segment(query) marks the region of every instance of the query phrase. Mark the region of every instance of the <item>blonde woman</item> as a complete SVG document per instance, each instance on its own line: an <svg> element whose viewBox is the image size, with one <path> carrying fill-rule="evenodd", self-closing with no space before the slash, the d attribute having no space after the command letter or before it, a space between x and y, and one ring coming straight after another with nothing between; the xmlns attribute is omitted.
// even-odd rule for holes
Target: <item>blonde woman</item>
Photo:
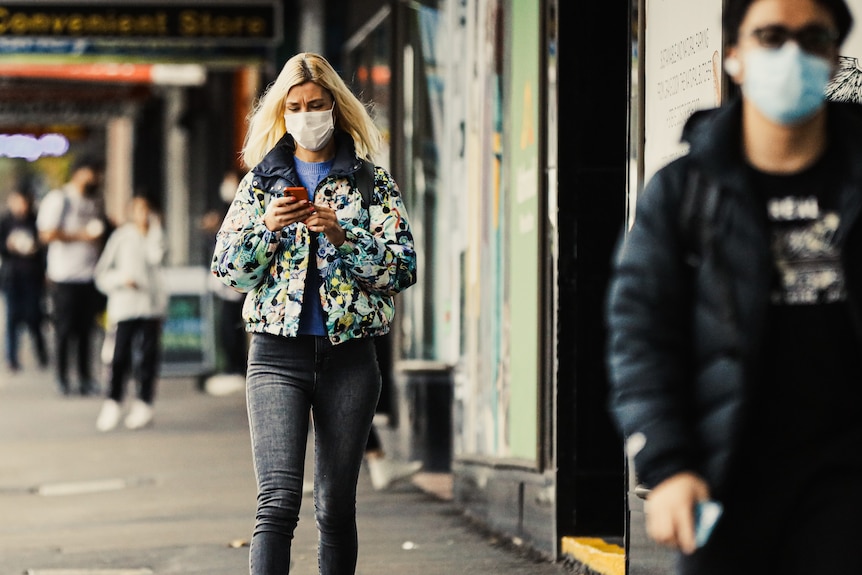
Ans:
<svg viewBox="0 0 862 575"><path fill-rule="evenodd" d="M355 573L358 550L355 510L357 480L381 385L373 337L387 333L394 313L393 296L416 282L416 259L410 227L398 187L387 171L380 167L366 168L382 139L366 110L323 56L302 52L289 60L254 108L242 156L251 171L243 178L217 236L211 271L227 285L247 294L242 314L250 335L247 375L247 403L258 492L258 504L250 551L250 573L257 575L289 572L291 543L299 516L307 436L311 419L315 430L314 497L319 540L319 571L327 575ZM285 193L289 187L305 187L307 199L300 192ZM370 191L370 199L363 202L363 192Z"/></svg>

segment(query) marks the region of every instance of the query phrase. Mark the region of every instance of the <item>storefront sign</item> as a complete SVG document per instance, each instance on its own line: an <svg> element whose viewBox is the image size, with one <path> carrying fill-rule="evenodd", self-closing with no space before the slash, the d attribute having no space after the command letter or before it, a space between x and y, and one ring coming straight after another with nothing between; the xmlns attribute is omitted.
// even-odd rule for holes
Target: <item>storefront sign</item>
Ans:
<svg viewBox="0 0 862 575"><path fill-rule="evenodd" d="M646 83L644 87L645 112L644 172L646 181L660 168L688 150L680 140L684 124L693 111L719 106L721 97L722 34L721 29L722 0L706 0L695 2L688 0L647 0L646 5L646 29L644 62Z"/></svg>
<svg viewBox="0 0 862 575"><path fill-rule="evenodd" d="M6 77L88 81L104 81L116 83L131 83L182 86L200 86L206 82L206 70L204 66L193 64L175 64L95 63L64 63L52 64L0 62L0 77Z"/></svg>
<svg viewBox="0 0 862 575"><path fill-rule="evenodd" d="M275 44L281 41L281 22L280 3L273 0L224 3L191 3L155 2L127 4L73 3L40 3L31 0L24 2L0 2L0 38L29 38L34 37L58 39L86 38L116 42L139 42L144 39L170 42L185 41L249 44Z"/></svg>

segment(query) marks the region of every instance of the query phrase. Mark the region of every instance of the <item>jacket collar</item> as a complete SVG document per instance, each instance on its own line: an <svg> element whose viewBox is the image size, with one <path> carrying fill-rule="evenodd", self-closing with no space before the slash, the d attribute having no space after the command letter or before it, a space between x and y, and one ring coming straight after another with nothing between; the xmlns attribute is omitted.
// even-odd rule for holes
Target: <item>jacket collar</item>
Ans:
<svg viewBox="0 0 862 575"><path fill-rule="evenodd" d="M728 104L719 108L697 111L687 121L683 130L682 140L690 145L689 156L710 178L720 183L725 187L740 187L744 182L746 175L745 164L741 149L741 101L734 100Z"/></svg>
<svg viewBox="0 0 862 575"><path fill-rule="evenodd" d="M690 156L709 176L725 186L732 188L744 187L747 177L746 163L743 158L741 129L742 105L738 98L719 108L695 112L688 120L683 131L682 139L690 144ZM829 101L827 105L827 125L829 144L833 151L840 154L840 165L845 168L850 181L862 183L862 164L854 159L862 156L862 106Z"/></svg>
<svg viewBox="0 0 862 575"><path fill-rule="evenodd" d="M262 178L279 177L293 183L299 182L295 167L294 155L296 146L293 138L289 133L285 133L277 143L251 171L256 175ZM354 142L349 134L341 130L336 130L334 136L336 143L336 153L330 174L338 176L351 174L361 168L361 163L355 153Z"/></svg>

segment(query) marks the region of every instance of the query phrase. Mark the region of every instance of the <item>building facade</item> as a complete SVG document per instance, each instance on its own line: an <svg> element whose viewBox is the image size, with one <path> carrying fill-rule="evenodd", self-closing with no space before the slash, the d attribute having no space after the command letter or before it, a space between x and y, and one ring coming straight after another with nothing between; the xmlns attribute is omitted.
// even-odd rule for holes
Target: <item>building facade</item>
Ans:
<svg viewBox="0 0 862 575"><path fill-rule="evenodd" d="M396 335L396 360L403 456L424 458L427 468L452 472L455 500L467 514L495 531L555 559L563 555L565 538L590 535L623 543L625 527L625 470L621 444L607 417L601 310L611 251L624 219L628 164L630 17L628 6L562 5L554 0L441 0L422 2L383 2L347 19L343 66L357 82L357 91L370 99L391 145L385 161L404 191L419 246L421 284L402 295ZM619 46L597 57L596 35L604 46Z"/></svg>

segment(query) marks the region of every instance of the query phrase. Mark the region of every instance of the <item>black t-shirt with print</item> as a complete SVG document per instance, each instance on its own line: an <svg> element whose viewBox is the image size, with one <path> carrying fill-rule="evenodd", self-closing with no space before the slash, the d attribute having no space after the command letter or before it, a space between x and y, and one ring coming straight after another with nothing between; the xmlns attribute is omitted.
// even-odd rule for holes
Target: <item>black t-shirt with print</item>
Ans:
<svg viewBox="0 0 862 575"><path fill-rule="evenodd" d="M780 471L783 467L806 476L847 464L862 467L857 451L862 445L862 366L859 340L849 309L840 249L835 240L840 221L838 210L838 163L833 154L827 154L812 167L794 175L772 175L750 169L754 188L765 205L770 228L771 247L775 269L762 369L754 388L754 405L748 457L774 471L776 481L783 481Z"/></svg>

